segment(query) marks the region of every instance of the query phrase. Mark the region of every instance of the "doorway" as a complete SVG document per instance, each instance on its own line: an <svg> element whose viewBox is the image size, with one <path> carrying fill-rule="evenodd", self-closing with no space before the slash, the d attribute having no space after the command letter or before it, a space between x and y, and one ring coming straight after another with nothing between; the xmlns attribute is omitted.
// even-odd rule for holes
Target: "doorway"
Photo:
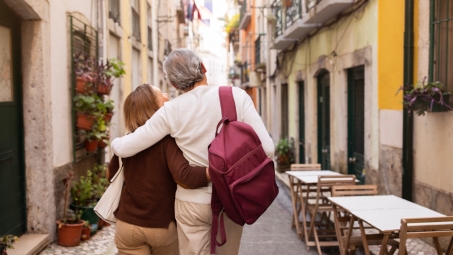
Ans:
<svg viewBox="0 0 453 255"><path fill-rule="evenodd" d="M348 174L354 174L361 183L364 183L364 177L363 173L364 167L364 114L365 82L364 78L365 74L363 65L359 67L353 68L348 70L348 136L347 140L348 148Z"/></svg>
<svg viewBox="0 0 453 255"><path fill-rule="evenodd" d="M304 83L305 82L302 81L298 82L299 92L299 96L298 94L299 100L299 163L307 163L305 159L306 155L305 150L305 110Z"/></svg>
<svg viewBox="0 0 453 255"><path fill-rule="evenodd" d="M317 123L318 125L318 163L320 163L323 170L331 170L330 157L330 73L326 70L322 70L317 77L317 91L318 99L317 97L318 119Z"/></svg>
<svg viewBox="0 0 453 255"><path fill-rule="evenodd" d="M0 1L0 120L0 201L2 201L0 212L0 235L9 234L20 235L26 232L26 208L24 158L23 139L23 116L22 112L21 69L21 41L20 37L21 29L21 19L1 0Z"/></svg>

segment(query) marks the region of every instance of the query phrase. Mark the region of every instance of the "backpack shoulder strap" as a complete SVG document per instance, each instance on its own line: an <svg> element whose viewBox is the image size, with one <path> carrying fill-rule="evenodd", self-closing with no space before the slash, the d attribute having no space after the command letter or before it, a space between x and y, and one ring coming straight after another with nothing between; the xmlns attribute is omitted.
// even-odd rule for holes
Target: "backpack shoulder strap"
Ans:
<svg viewBox="0 0 453 255"><path fill-rule="evenodd" d="M237 116L235 103L232 91L232 87L228 86L220 86L219 89L219 94L221 106L222 114L222 118L226 118L230 120L231 121L235 121L237 120Z"/></svg>

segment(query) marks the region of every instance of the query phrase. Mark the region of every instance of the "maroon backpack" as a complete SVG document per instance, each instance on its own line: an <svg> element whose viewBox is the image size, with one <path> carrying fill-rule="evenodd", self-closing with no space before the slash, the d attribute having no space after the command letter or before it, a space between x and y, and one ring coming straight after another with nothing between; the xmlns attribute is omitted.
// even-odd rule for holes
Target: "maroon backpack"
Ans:
<svg viewBox="0 0 453 255"><path fill-rule="evenodd" d="M259 138L251 126L245 123L237 121L236 108L232 92L232 87L223 86L219 88L219 93L222 112L222 118L217 126L214 139L208 147L209 159L209 172L212 182L212 194L211 205L213 216L211 234L211 254L215 254L216 246L222 246L226 241L226 236L222 209L232 221L240 225L252 224L266 211L278 194L278 189L275 179L274 163L266 155ZM220 226L220 244L216 238Z"/></svg>

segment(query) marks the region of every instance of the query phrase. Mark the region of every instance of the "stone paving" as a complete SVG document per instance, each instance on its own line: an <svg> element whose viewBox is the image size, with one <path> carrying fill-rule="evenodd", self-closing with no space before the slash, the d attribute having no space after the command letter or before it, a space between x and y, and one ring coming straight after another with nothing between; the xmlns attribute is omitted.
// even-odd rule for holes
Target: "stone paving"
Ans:
<svg viewBox="0 0 453 255"><path fill-rule="evenodd" d="M82 241L80 245L75 247L65 247L57 245L56 242L50 245L38 255L62 255L71 254L80 255L84 254L97 255L101 255L105 254L108 249L113 245L113 240L115 232L115 227L116 226L112 225L107 227L103 227L102 230L97 231L97 233L90 237L90 239L86 241Z"/></svg>

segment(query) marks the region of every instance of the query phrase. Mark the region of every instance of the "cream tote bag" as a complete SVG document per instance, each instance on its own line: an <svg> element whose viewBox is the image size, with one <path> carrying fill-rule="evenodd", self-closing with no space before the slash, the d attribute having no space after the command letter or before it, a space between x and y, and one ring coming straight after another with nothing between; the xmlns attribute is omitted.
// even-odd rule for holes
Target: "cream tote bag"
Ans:
<svg viewBox="0 0 453 255"><path fill-rule="evenodd" d="M119 202L124 181L123 166L121 162L121 166L119 170L112 179L112 181L107 189L98 202L93 211L103 220L109 223L114 224L116 223L116 219L113 213L118 207Z"/></svg>

